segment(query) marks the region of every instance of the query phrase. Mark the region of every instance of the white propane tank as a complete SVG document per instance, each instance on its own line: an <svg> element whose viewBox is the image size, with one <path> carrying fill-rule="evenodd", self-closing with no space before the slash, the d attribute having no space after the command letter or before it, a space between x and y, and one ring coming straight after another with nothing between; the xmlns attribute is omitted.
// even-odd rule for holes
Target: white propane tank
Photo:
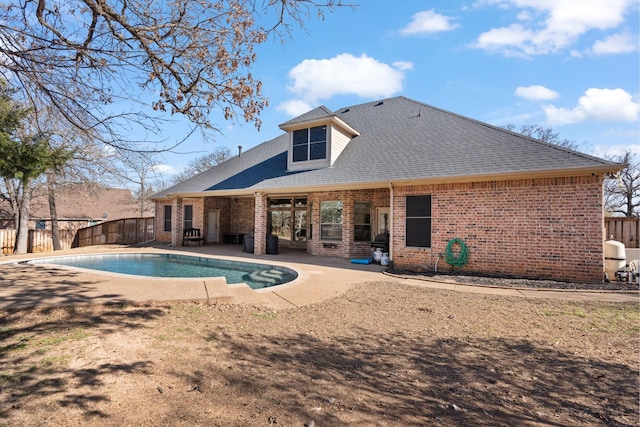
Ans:
<svg viewBox="0 0 640 427"><path fill-rule="evenodd" d="M374 252L373 257L375 262L380 263L381 261L382 255L383 253L381 248L377 248Z"/></svg>
<svg viewBox="0 0 640 427"><path fill-rule="evenodd" d="M626 262L625 247L623 243L612 240L607 240L604 244L605 272L610 280L614 278L617 271L624 270L626 266Z"/></svg>
<svg viewBox="0 0 640 427"><path fill-rule="evenodd" d="M381 265L384 266L388 266L389 264L389 257L388 253L383 253L381 258L380 261Z"/></svg>

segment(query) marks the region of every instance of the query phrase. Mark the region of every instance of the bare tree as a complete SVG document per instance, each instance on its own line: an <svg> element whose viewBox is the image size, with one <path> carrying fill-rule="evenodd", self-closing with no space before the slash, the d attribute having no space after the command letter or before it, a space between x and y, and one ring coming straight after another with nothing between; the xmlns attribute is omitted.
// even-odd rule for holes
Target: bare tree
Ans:
<svg viewBox="0 0 640 427"><path fill-rule="evenodd" d="M281 38L290 34L291 25L303 26L311 14L319 15L343 5L341 0L171 0L167 2L148 0L71 0L64 2L49 0L16 0L0 5L0 73L21 88L24 99L34 107L37 115L41 105L53 106L70 125L116 147L137 150L131 128L157 133L159 123L170 114L186 117L195 127L216 130L216 124L211 122L212 112L221 112L226 120L241 119L260 127L259 113L268 105L261 91L262 82L249 72L256 59L255 47L273 35Z"/></svg>
<svg viewBox="0 0 640 427"><path fill-rule="evenodd" d="M38 118L31 116L26 125L32 133L48 135L48 142L51 150L63 150L70 155L68 161L60 167L47 171L45 181L39 180L34 181L33 196L41 196L46 193L49 206L53 249L58 250L62 249L59 232L56 197L59 188L74 185L81 184L91 193L92 188L102 185L113 174L113 162L106 152L106 147L98 143L91 137L92 133L80 131L61 118L59 110L46 106L40 106ZM83 200L78 199L78 205L82 204Z"/></svg>
<svg viewBox="0 0 640 427"><path fill-rule="evenodd" d="M211 152L191 160L185 169L172 180L173 184L176 184L184 181L211 168L212 167L225 161L231 157L231 150L227 147L218 147Z"/></svg>
<svg viewBox="0 0 640 427"><path fill-rule="evenodd" d="M622 215L628 217L635 217L640 216L640 164L635 154L628 151L622 155L616 156L608 156L608 160L623 165L628 165L617 175L616 179L604 179L604 201L606 213L610 215ZM551 128L545 128L539 125L523 125L518 131L515 125L509 124L503 127L511 131L516 132L556 145L573 150L577 150L577 142L563 138Z"/></svg>
<svg viewBox="0 0 640 427"><path fill-rule="evenodd" d="M134 188L133 193L135 199L138 207L140 217L144 217L153 207L153 201L151 197L161 186L158 174L158 167L160 164L156 153L148 152L118 152L117 157L121 166L116 173L116 178L128 188Z"/></svg>
<svg viewBox="0 0 640 427"><path fill-rule="evenodd" d="M514 124L508 124L503 127L511 131L519 133L532 138L573 150L577 150L578 144L574 141L565 138L561 138L560 135L551 128L546 128L539 125L522 125L518 130Z"/></svg>
<svg viewBox="0 0 640 427"><path fill-rule="evenodd" d="M619 156L614 156L609 159L618 163L628 165L618 175L616 179L605 180L605 208L608 213L612 215L622 215L626 217L640 217L640 161L635 153L627 152Z"/></svg>

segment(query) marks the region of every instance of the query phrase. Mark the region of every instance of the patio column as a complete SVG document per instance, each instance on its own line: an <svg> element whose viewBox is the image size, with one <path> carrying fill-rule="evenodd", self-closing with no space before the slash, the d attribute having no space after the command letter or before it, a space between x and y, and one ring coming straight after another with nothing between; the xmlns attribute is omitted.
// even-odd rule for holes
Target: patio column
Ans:
<svg viewBox="0 0 640 427"><path fill-rule="evenodd" d="M184 222L183 221L183 197L174 197L172 205L173 216L172 225L172 246L177 247L182 246L183 226Z"/></svg>
<svg viewBox="0 0 640 427"><path fill-rule="evenodd" d="M394 253L393 246L394 246L393 242L394 232L393 233L394 227L394 213L395 209L394 200L394 190L393 183L389 182L389 187L390 199L389 204L390 208L389 217L389 225L388 227L389 231L388 244L389 268L392 269L393 267L393 251Z"/></svg>
<svg viewBox="0 0 640 427"><path fill-rule="evenodd" d="M264 255L266 252L267 224L267 197L265 193L256 192L254 195L255 208L254 231L254 254L260 255Z"/></svg>

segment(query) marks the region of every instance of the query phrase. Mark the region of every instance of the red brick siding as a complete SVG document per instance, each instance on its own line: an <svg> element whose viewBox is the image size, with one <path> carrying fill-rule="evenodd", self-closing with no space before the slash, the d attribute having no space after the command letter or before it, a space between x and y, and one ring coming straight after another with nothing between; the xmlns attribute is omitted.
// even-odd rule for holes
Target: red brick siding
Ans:
<svg viewBox="0 0 640 427"><path fill-rule="evenodd" d="M205 226L204 207L204 203L203 199L184 199L183 202L184 205L193 205L193 227L201 229L201 233L203 231Z"/></svg>
<svg viewBox="0 0 640 427"><path fill-rule="evenodd" d="M231 210L230 228L229 232L247 234L254 233L255 209L255 203L254 198L235 198L231 203Z"/></svg>
<svg viewBox="0 0 640 427"><path fill-rule="evenodd" d="M183 199L178 197L173 199L172 218L172 246L182 246L183 220Z"/></svg>
<svg viewBox="0 0 640 427"><path fill-rule="evenodd" d="M371 219L375 218L376 207L388 207L390 202L389 189L374 189L372 190L361 190L314 193L308 195L308 204L312 206L310 222L313 229L312 239L308 241L307 250L310 254L325 256L336 256L346 258L372 256L373 251L369 242L353 242L354 217L353 215L355 202L371 202ZM320 207L322 201L335 201L343 201L343 215L342 240L338 242L320 240ZM374 226L372 222L372 234Z"/></svg>
<svg viewBox="0 0 640 427"><path fill-rule="evenodd" d="M193 205L193 228L201 228L201 233L203 232L204 224L204 203L202 199L184 198L177 197L171 200L173 204L172 211L172 222L171 241L174 246L182 246L182 235L184 227L184 205ZM156 222L156 230L164 228L158 220ZM156 218L159 218L157 211L156 213ZM158 201L155 206L159 206Z"/></svg>
<svg viewBox="0 0 640 427"><path fill-rule="evenodd" d="M393 248L393 264L398 268L420 266L432 269L436 260L445 250L447 242L454 237L462 238L470 250L470 259L464 271L479 272L529 277L552 277L557 279L598 281L602 279L603 265L602 243L603 231L602 180L597 176L575 177L401 187L394 188ZM405 195L431 194L432 198L432 248L405 248ZM440 260L439 268L450 268Z"/></svg>
<svg viewBox="0 0 640 427"><path fill-rule="evenodd" d="M254 244L254 253L258 255L264 255L266 251L267 223L267 214L268 210L267 195L263 193L255 194L254 204L255 208L255 221Z"/></svg>
<svg viewBox="0 0 640 427"><path fill-rule="evenodd" d="M237 233L246 234L253 233L254 227L254 198L218 197L209 197L205 199L205 218L208 218L208 212L212 210L219 210L220 242L224 241L224 234L231 233ZM208 223L205 227L205 232L208 233Z"/></svg>
<svg viewBox="0 0 640 427"><path fill-rule="evenodd" d="M166 242L171 242L171 231L164 231L164 210L167 205L171 206L172 204L171 199L164 199L162 200L157 200L155 203L155 239L159 241Z"/></svg>
<svg viewBox="0 0 640 427"><path fill-rule="evenodd" d="M203 230L203 235L207 237L209 228L208 219L208 212L218 210L219 214L218 220L219 222L219 234L220 232L219 241L222 241L222 233L228 232L230 219L229 211L230 199L223 197L206 197L203 202L204 225ZM212 241L207 243L213 243Z"/></svg>

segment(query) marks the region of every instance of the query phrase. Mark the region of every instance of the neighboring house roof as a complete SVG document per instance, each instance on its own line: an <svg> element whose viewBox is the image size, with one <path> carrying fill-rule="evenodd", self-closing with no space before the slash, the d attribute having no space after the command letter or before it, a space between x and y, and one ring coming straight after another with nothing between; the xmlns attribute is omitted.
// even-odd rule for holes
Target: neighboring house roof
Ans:
<svg viewBox="0 0 640 427"><path fill-rule="evenodd" d="M126 189L107 188L98 186L70 185L56 188L56 207L58 220L109 220L136 217L140 216L139 207L130 190ZM45 191L36 191L30 205L30 220L47 220L51 218L48 201L48 196ZM153 210L144 214L153 216Z"/></svg>
<svg viewBox="0 0 640 427"><path fill-rule="evenodd" d="M251 149L188 180L154 195L158 199L169 195L200 196L211 194L250 194L261 191L303 191L379 187L390 182L396 184L411 183L448 182L544 176L562 176L587 173L601 173L619 170L621 165L541 141L446 111L403 97L402 96L348 107L332 112L321 106L280 126L288 129L296 124L336 117L359 132L349 143L331 167L314 170L287 172L287 155L290 140L286 133Z"/></svg>

